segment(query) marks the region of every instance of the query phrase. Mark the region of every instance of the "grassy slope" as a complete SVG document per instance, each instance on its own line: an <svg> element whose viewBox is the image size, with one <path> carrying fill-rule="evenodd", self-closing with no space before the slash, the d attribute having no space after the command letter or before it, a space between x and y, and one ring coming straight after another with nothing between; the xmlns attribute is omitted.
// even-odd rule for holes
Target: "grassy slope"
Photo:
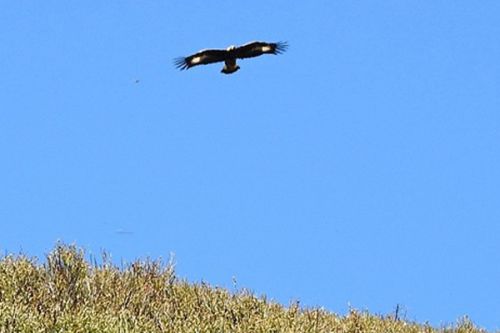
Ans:
<svg viewBox="0 0 500 333"><path fill-rule="evenodd" d="M224 333L335 332L371 332L375 333L406 332L482 332L466 319L454 327L437 329L431 327L393 318L372 315L353 310L346 316L339 316L320 309L304 309L295 304L285 307L244 290L234 293L204 284L190 284L176 278L172 265L154 261L138 261L120 270L103 257L104 264L88 263L82 251L74 246L58 245L48 257L45 264L39 264L36 260L21 256L7 256L0 260L0 332L127 332Z"/></svg>

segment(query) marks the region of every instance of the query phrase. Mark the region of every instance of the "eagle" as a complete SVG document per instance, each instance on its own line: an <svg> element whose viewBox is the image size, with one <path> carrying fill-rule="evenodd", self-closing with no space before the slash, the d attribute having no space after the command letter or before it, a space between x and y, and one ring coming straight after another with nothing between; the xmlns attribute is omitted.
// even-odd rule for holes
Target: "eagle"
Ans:
<svg viewBox="0 0 500 333"><path fill-rule="evenodd" d="M233 45L224 50L225 49L205 49L187 57L182 57L174 59L175 66L181 70L185 70L198 65L204 65L219 62L224 62L224 67L222 68L221 73L228 74L232 74L241 68L236 63L236 59L242 59L256 57L265 54L273 54L275 55L283 53L288 47L288 42L282 42L270 43L258 41L254 41L237 47Z"/></svg>

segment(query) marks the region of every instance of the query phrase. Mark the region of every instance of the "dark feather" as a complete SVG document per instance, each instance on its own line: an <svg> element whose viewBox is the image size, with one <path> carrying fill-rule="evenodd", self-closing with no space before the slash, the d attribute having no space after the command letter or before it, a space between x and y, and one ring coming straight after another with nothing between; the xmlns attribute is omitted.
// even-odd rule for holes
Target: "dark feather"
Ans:
<svg viewBox="0 0 500 333"><path fill-rule="evenodd" d="M251 42L237 48L231 51L232 55L237 58L242 58L240 59L255 57L259 56L263 54L280 54L284 52L288 47L287 42L268 43L264 42L260 42L256 41L257 42Z"/></svg>
<svg viewBox="0 0 500 333"><path fill-rule="evenodd" d="M219 62L225 61L228 56L228 51L224 50L219 50L213 49L211 50L202 50L197 53L187 57L182 57L174 59L174 63L176 67L182 70L188 69L195 66L200 65L204 65Z"/></svg>

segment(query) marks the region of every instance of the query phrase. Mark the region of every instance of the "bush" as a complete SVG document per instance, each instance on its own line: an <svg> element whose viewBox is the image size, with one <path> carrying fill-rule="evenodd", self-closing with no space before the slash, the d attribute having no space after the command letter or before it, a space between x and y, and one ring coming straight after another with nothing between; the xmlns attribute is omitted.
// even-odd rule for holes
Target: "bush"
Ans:
<svg viewBox="0 0 500 333"><path fill-rule="evenodd" d="M111 332L232 333L266 333L297 332L304 333L327 332L352 333L363 332L384 333L451 332L462 333L483 332L465 318L457 326L438 330L426 325L420 325L392 316L376 316L353 310L346 316L340 316L321 309L303 309L295 302L286 307L253 294L245 289L234 293L203 283L190 284L176 277L172 262L165 263L148 259L135 262L121 269L112 264L108 256L104 253L100 264L95 260L86 261L84 251L73 245L58 244L48 256L44 264L39 264L37 260L22 256L7 255L0 260L0 333L10 332Z"/></svg>

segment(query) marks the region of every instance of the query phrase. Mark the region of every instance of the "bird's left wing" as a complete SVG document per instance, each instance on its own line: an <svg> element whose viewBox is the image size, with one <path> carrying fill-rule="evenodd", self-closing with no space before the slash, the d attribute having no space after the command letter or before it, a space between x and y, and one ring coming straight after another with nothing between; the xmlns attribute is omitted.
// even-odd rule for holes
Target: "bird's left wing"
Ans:
<svg viewBox="0 0 500 333"><path fill-rule="evenodd" d="M284 52L288 47L287 42L268 43L264 42L254 41L256 42L251 42L239 47L232 51L236 58L248 58L255 57L259 56L263 54L280 54Z"/></svg>
<svg viewBox="0 0 500 333"><path fill-rule="evenodd" d="M174 63L176 67L182 70L188 69L195 66L200 65L204 65L212 63L224 61L227 56L227 50L222 50L213 49L209 50L202 50L197 53L187 57L181 57L174 60Z"/></svg>

